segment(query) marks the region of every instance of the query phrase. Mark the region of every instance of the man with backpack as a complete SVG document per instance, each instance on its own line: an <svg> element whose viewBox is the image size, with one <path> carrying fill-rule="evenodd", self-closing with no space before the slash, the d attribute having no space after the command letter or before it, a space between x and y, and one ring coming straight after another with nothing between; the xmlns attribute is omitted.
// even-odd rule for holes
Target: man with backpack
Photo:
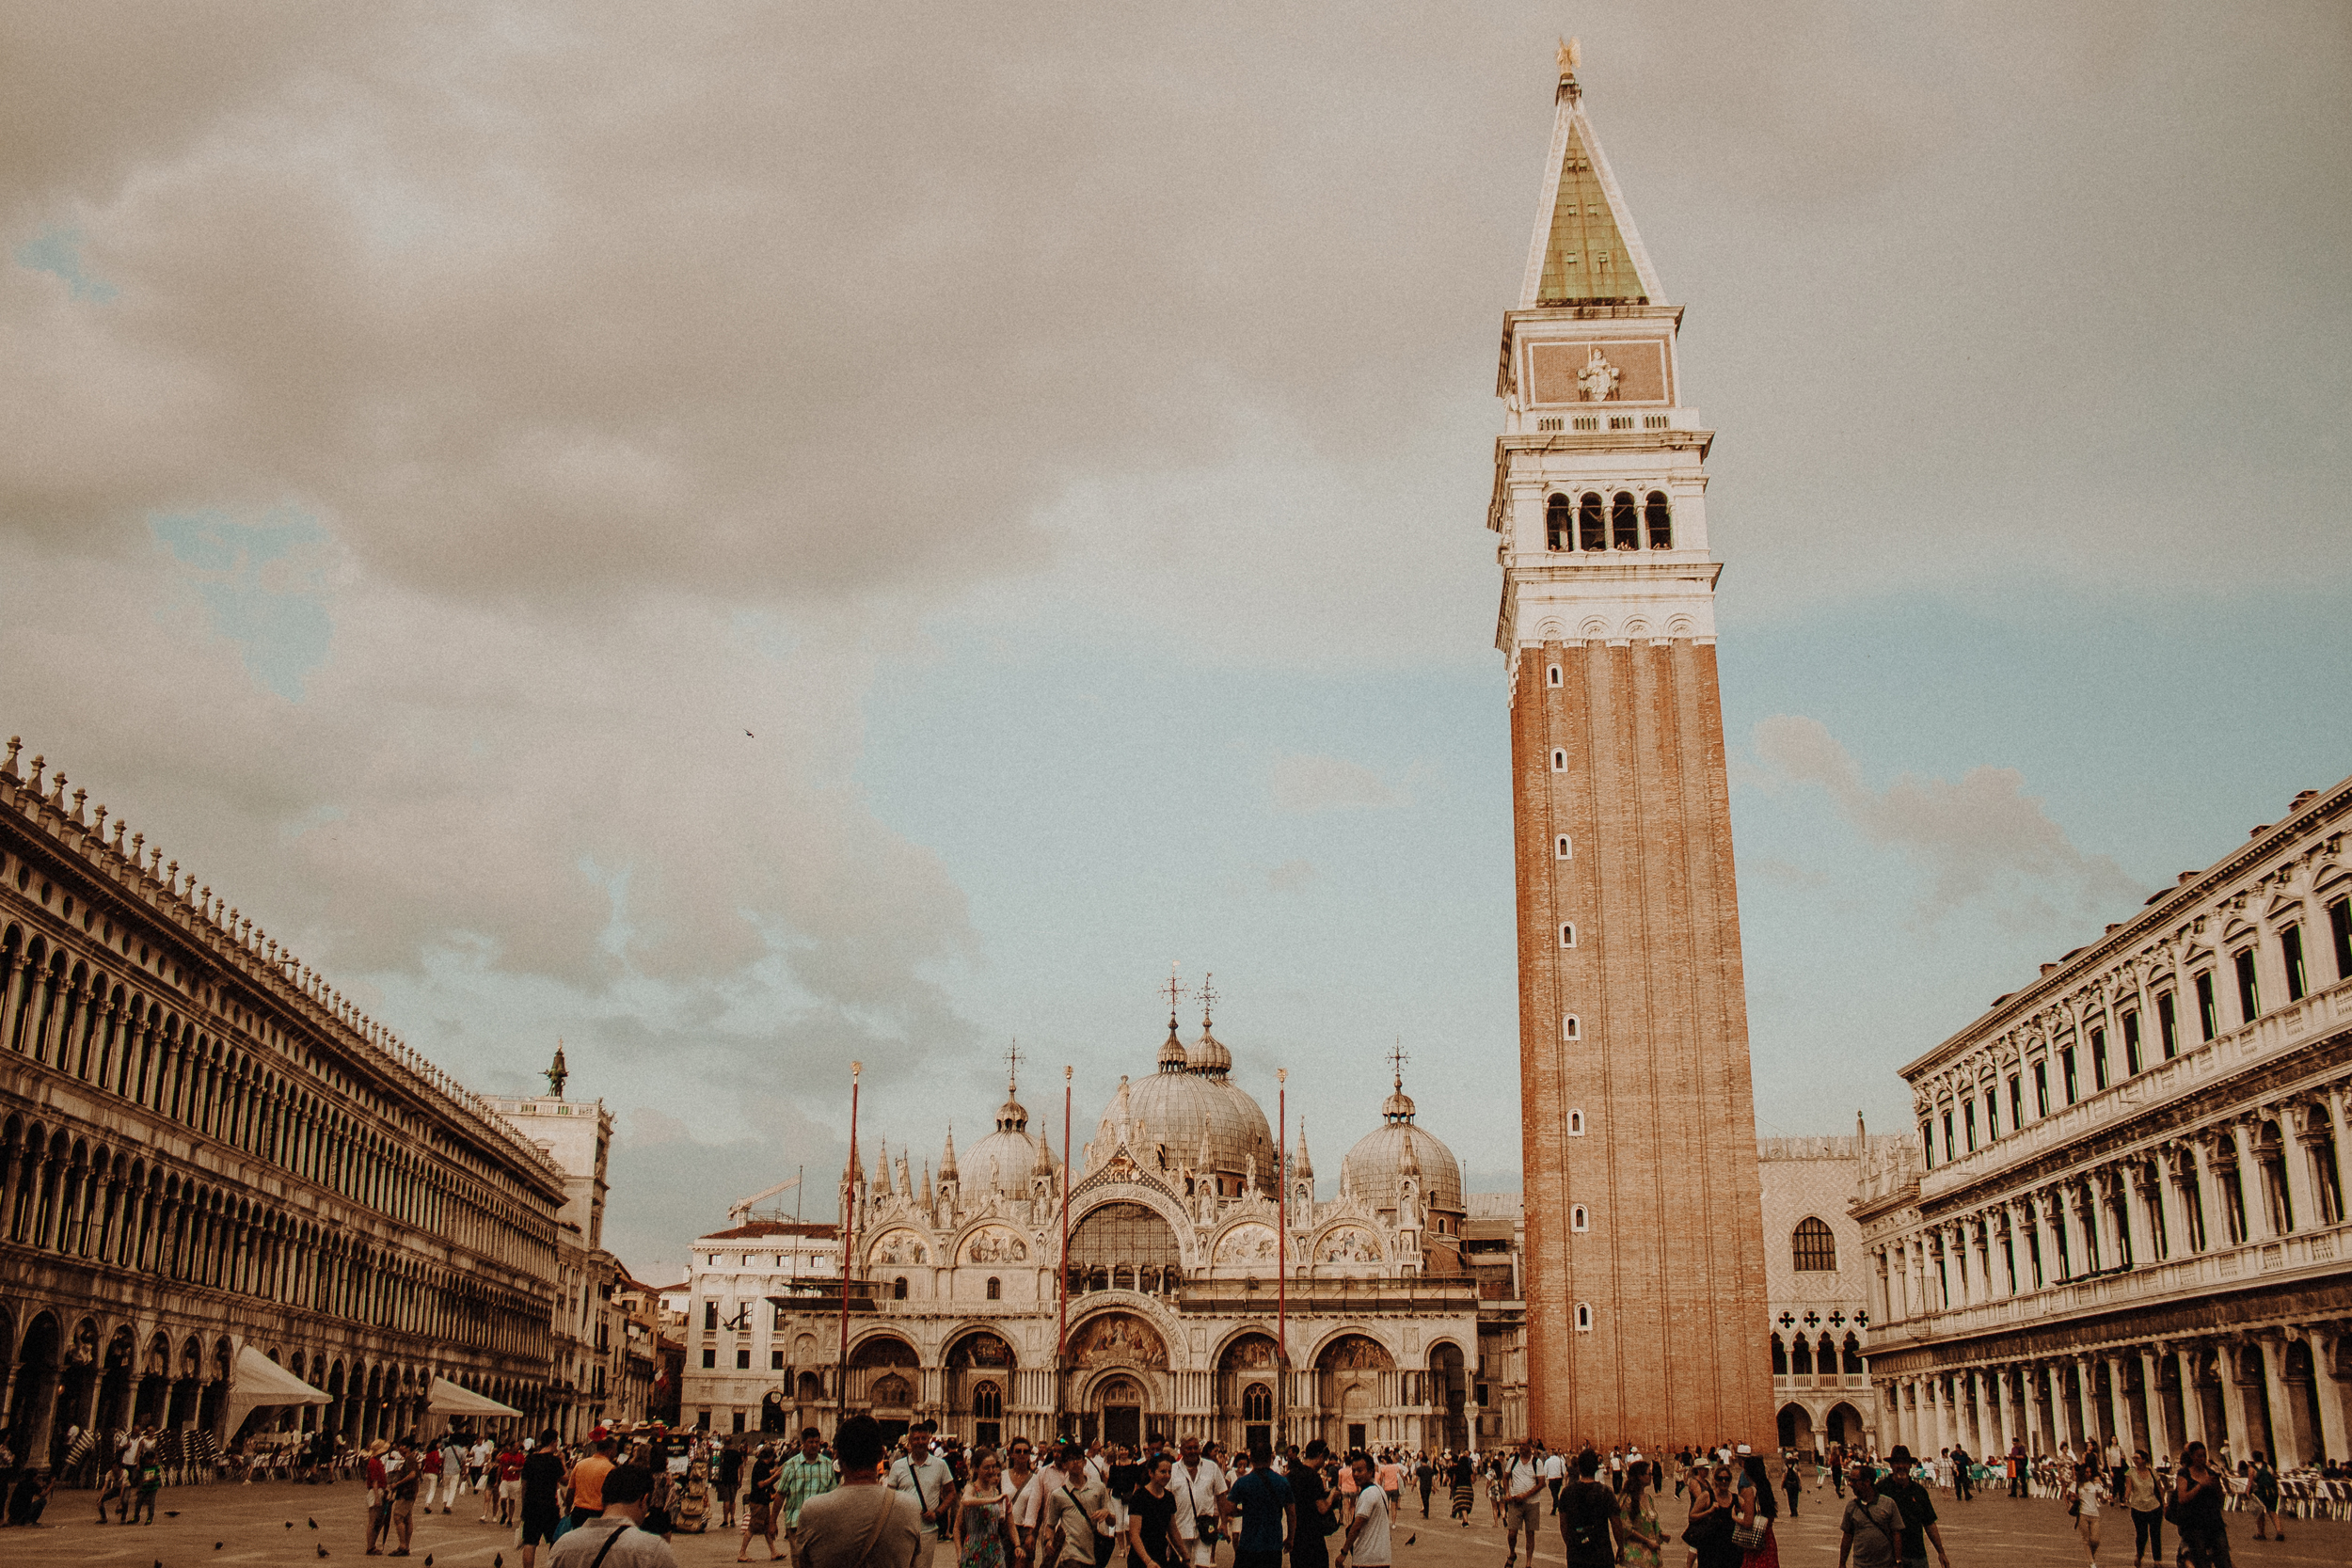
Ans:
<svg viewBox="0 0 2352 1568"><path fill-rule="evenodd" d="M1616 1491L1596 1480L1601 1463L1598 1454L1588 1448L1580 1452L1575 1463L1576 1480L1564 1486L1556 1508L1568 1568L1612 1568L1616 1557L1616 1522L1621 1508Z"/></svg>

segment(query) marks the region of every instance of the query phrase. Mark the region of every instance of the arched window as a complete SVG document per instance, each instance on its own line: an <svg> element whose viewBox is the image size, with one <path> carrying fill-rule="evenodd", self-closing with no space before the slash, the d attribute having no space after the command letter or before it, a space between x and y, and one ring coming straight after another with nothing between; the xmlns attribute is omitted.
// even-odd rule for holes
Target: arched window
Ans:
<svg viewBox="0 0 2352 1568"><path fill-rule="evenodd" d="M1772 1371L1775 1376L1788 1375L1789 1364L1787 1347L1779 1333L1772 1335Z"/></svg>
<svg viewBox="0 0 2352 1568"><path fill-rule="evenodd" d="M1593 1314L1589 1304L1581 1302L1576 1305L1574 1311L1574 1325L1577 1331L1590 1331L1593 1326Z"/></svg>
<svg viewBox="0 0 2352 1568"><path fill-rule="evenodd" d="M1629 492L1620 492L1614 497L1612 508L1612 529L1613 548L1620 550L1631 550L1639 547L1637 510L1633 496Z"/></svg>
<svg viewBox="0 0 2352 1568"><path fill-rule="evenodd" d="M975 1386L973 1396L973 1407L976 1418L993 1420L1002 1419L1003 1411L1003 1393L1001 1386L993 1381L983 1381Z"/></svg>
<svg viewBox="0 0 2352 1568"><path fill-rule="evenodd" d="M1567 754L1565 749L1554 748L1551 753L1551 770L1564 772L1567 770Z"/></svg>
<svg viewBox="0 0 2352 1568"><path fill-rule="evenodd" d="M1252 1383L1245 1389L1242 1402L1244 1419L1248 1422L1269 1422L1272 1418L1272 1397L1270 1388L1265 1384Z"/></svg>
<svg viewBox="0 0 2352 1568"><path fill-rule="evenodd" d="M1606 548L1603 500L1597 493L1588 493L1581 498L1579 507L1579 525L1580 547L1585 550L1598 550Z"/></svg>
<svg viewBox="0 0 2352 1568"><path fill-rule="evenodd" d="M1563 674L1561 667L1555 664L1549 666L1548 676L1548 683L1550 687L1559 688L1563 686Z"/></svg>
<svg viewBox="0 0 2352 1568"><path fill-rule="evenodd" d="M1867 1371L1858 1338L1854 1334L1846 1335L1842 1349L1842 1370L1849 1374L1859 1375Z"/></svg>
<svg viewBox="0 0 2352 1568"><path fill-rule="evenodd" d="M1818 1217L1807 1216L1795 1229L1792 1240L1794 1268L1800 1272L1835 1272L1836 1268L1836 1241L1830 1227Z"/></svg>
<svg viewBox="0 0 2352 1568"><path fill-rule="evenodd" d="M1588 1209L1582 1205L1575 1205L1571 1207L1570 1227L1572 1232L1582 1233L1589 1231L1590 1227Z"/></svg>
<svg viewBox="0 0 2352 1568"><path fill-rule="evenodd" d="M1796 1375L1810 1376L1814 1371L1812 1342L1808 1337L1799 1336L1794 1344L1791 1370Z"/></svg>
<svg viewBox="0 0 2352 1568"><path fill-rule="evenodd" d="M1560 931L1560 943L1563 948L1573 948L1577 946L1576 927L1573 923L1563 923Z"/></svg>
<svg viewBox="0 0 2352 1568"><path fill-rule="evenodd" d="M903 1276L898 1276L894 1281L892 1291L892 1300L904 1300L908 1298L908 1280Z"/></svg>
<svg viewBox="0 0 2352 1568"><path fill-rule="evenodd" d="M992 1276L987 1279L985 1291L986 1299L993 1301L1002 1299L1002 1289L1001 1278Z"/></svg>
<svg viewBox="0 0 2352 1568"><path fill-rule="evenodd" d="M1648 547L1652 549L1670 549L1673 545L1670 505L1664 492L1652 491L1647 496L1645 507Z"/></svg>
<svg viewBox="0 0 2352 1568"><path fill-rule="evenodd" d="M1574 548L1572 511L1571 504L1565 495L1554 494L1548 500L1546 515L1548 549L1554 552Z"/></svg>
<svg viewBox="0 0 2352 1568"><path fill-rule="evenodd" d="M1585 1133L1584 1116L1581 1109L1569 1111L1567 1118L1567 1131L1569 1136L1581 1136Z"/></svg>

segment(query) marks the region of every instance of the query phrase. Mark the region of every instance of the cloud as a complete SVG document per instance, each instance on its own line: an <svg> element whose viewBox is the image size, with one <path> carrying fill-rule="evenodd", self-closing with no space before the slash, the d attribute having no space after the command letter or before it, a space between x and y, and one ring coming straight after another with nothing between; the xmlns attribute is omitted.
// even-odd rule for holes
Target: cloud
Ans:
<svg viewBox="0 0 2352 1568"><path fill-rule="evenodd" d="M684 1119L643 1105L620 1114L609 1156L606 1244L641 1281L668 1284L685 1272L692 1238L726 1227L728 1206L798 1174L803 1187L763 1202L762 1209L780 1205L787 1217L796 1210L812 1222L828 1223L838 1217L837 1184L847 1156L846 1141L785 1103L768 1102L761 1135L707 1141Z"/></svg>
<svg viewBox="0 0 2352 1568"><path fill-rule="evenodd" d="M1321 754L1310 753L1282 755L1272 764L1270 788L1276 809L1303 814L1332 809L1362 808L1376 809L1409 803L1406 794L1387 784L1375 771L1346 760Z"/></svg>
<svg viewBox="0 0 2352 1568"><path fill-rule="evenodd" d="M1742 880L1767 881L1791 887L1817 888L1828 885L1831 879L1826 874L1806 868L1788 860L1769 855L1741 855L1738 863L1738 874ZM1775 782L1775 776L1756 769L1760 783Z"/></svg>
<svg viewBox="0 0 2352 1568"><path fill-rule="evenodd" d="M1756 724L1753 747L1769 783L1820 787L1868 844L1898 849L1931 873L1931 884L1918 904L1918 918L1929 925L1967 903L1992 902L2002 919L2018 924L2045 925L2063 913L2093 914L2133 902L2143 893L2110 857L2080 851L2026 787L2018 770L1979 765L1955 783L1904 773L1882 792L1868 789L1852 756L1817 720L1778 714Z"/></svg>
<svg viewBox="0 0 2352 1568"><path fill-rule="evenodd" d="M1320 879L1320 873L1311 863L1304 859L1293 858L1272 868L1267 874L1267 885L1274 891L1283 893L1302 891Z"/></svg>

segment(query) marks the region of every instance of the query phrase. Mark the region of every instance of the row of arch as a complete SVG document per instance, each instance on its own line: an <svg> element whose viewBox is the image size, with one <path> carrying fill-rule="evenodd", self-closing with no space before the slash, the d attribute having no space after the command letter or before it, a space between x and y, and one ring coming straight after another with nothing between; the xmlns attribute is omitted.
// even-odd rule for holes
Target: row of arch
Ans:
<svg viewBox="0 0 2352 1568"><path fill-rule="evenodd" d="M513 1266L546 1275L552 1270L555 1247L553 1211L519 1200L509 1184L485 1180L421 1126L403 1126L396 1116L358 1116L184 1018L167 1001L151 997L19 926L0 933L0 974L7 981L0 1017L8 1051L88 1084L411 1227Z"/></svg>
<svg viewBox="0 0 2352 1568"><path fill-rule="evenodd" d="M262 1407L250 1413L237 1433L223 1430L236 1347L231 1337L172 1333L122 1322L107 1333L94 1316L72 1320L54 1308L33 1309L19 1334L15 1309L0 1304L0 1349L8 1369L0 1431L23 1465L57 1468L76 1459L69 1436L77 1430L107 1434L141 1427L208 1435L216 1451L236 1440L272 1432L339 1434L353 1446L414 1429L422 1418L431 1381L437 1374L527 1413L547 1401L545 1386L395 1358L270 1345L262 1354L330 1397L325 1405Z"/></svg>
<svg viewBox="0 0 2352 1568"><path fill-rule="evenodd" d="M1797 1335L1786 1341L1779 1331L1772 1335L1772 1371L1775 1376L1800 1376L1845 1374L1863 1375L1867 1370L1859 1338L1851 1332L1844 1336L1842 1343L1826 1332L1819 1336L1818 1343L1808 1335Z"/></svg>
<svg viewBox="0 0 2352 1568"><path fill-rule="evenodd" d="M1665 492L1654 489L1639 500L1632 491L1619 491L1606 499L1600 492L1589 491L1574 500L1562 492L1550 495L1546 505L1547 549L1557 552L1619 550L1673 548L1672 506Z"/></svg>
<svg viewBox="0 0 2352 1568"><path fill-rule="evenodd" d="M303 1220L239 1191L180 1173L140 1150L118 1149L13 1114L0 1123L0 1228L9 1243L110 1269L152 1275L319 1312L340 1320L425 1336L439 1343L513 1354L545 1353L548 1325L543 1302L463 1272L373 1243L345 1227Z"/></svg>

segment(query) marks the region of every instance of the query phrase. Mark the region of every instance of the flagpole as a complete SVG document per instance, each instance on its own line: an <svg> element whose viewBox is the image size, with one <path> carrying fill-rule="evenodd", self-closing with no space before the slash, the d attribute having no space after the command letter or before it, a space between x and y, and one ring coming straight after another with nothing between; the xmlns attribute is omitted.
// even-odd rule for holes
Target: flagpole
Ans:
<svg viewBox="0 0 2352 1568"><path fill-rule="evenodd" d="M1061 1180L1061 1255L1059 1313L1056 1364L1056 1408L1057 1435L1066 1433L1064 1399L1068 1304L1070 1192L1069 1164L1071 1136L1073 1080L1073 1068L1065 1065L1065 1111Z"/></svg>
<svg viewBox="0 0 2352 1568"><path fill-rule="evenodd" d="M1287 1069L1278 1069L1278 1148L1277 1169L1278 1194L1278 1399L1274 1447L1279 1453L1287 1441L1288 1353L1286 1308L1287 1263L1287 1198L1288 1185L1286 1089Z"/></svg>
<svg viewBox="0 0 2352 1568"><path fill-rule="evenodd" d="M854 1225L854 1190L860 1171L857 1136L861 1063L853 1060L849 1149L850 1180L845 1183L842 1231L843 1247L839 1283L841 1295L838 1364L836 1377L836 1427L848 1418L849 1299Z"/></svg>

